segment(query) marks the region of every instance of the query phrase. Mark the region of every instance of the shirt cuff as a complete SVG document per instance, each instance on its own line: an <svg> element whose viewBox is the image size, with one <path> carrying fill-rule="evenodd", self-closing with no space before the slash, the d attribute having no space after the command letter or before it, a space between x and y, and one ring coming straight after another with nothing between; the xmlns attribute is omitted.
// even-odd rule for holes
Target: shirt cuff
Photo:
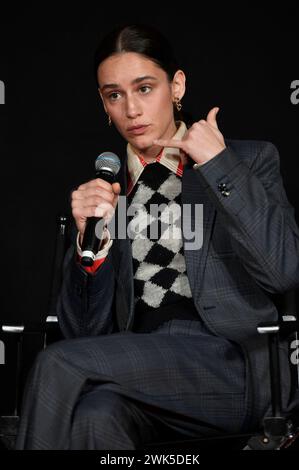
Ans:
<svg viewBox="0 0 299 470"><path fill-rule="evenodd" d="M106 257L108 254L109 250L112 245L113 241L111 238L109 230L108 230L106 226L103 231L103 237L101 243L100 249L97 253L95 257L95 260L99 260ZM79 242L80 233L78 232L77 236L77 240L76 245L77 243L77 252L80 257L82 257L82 250L80 245Z"/></svg>
<svg viewBox="0 0 299 470"><path fill-rule="evenodd" d="M199 168L203 166L211 160L209 160L201 163L194 163L193 165L193 169L197 170Z"/></svg>

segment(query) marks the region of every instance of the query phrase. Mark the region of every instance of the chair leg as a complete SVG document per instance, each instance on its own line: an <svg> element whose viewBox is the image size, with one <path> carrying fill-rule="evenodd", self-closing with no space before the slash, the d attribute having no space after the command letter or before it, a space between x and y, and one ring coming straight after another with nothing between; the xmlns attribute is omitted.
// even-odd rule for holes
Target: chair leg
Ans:
<svg viewBox="0 0 299 470"><path fill-rule="evenodd" d="M247 444L242 450L280 450L285 449L295 443L295 440L298 444L299 440L299 429L295 430L293 424L285 420L286 430L285 435L267 435L263 433L259 435L253 436L250 438ZM271 420L271 418L268 419Z"/></svg>
<svg viewBox="0 0 299 470"><path fill-rule="evenodd" d="M12 450L15 448L15 444L18 430L19 422L19 416L0 416L0 450Z"/></svg>

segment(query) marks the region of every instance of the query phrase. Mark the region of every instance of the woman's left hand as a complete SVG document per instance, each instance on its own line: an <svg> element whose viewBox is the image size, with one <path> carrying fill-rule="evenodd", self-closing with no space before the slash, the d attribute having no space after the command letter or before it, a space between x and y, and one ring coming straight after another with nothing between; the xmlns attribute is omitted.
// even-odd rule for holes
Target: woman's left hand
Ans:
<svg viewBox="0 0 299 470"><path fill-rule="evenodd" d="M154 144L164 147L170 147L179 148L184 153L190 156L195 163L203 164L210 160L226 148L226 147L222 133L219 131L216 119L219 108L215 107L209 111L206 120L201 120L193 124L187 131L182 139L182 140L171 139L167 140L161 139L154 140Z"/></svg>

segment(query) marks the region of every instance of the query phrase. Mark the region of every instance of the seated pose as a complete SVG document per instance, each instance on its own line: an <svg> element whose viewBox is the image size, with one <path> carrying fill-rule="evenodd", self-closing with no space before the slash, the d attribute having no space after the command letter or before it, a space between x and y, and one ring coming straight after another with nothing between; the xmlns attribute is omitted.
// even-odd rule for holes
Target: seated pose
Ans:
<svg viewBox="0 0 299 470"><path fill-rule="evenodd" d="M146 443L191 437L212 436L256 430L270 410L269 365L266 338L255 331L259 322L278 319L273 297L299 285L299 232L281 180L278 151L270 142L225 139L217 125L217 107L212 108L205 119L188 124L180 115L185 89L185 74L178 66L167 41L159 32L145 25L128 25L108 34L97 49L95 61L98 90L110 125L114 125L128 144L116 182L111 184L100 177L81 184L72 194L72 211L77 237L65 257L63 283L57 308L59 323L65 339L49 346L39 354L29 376L24 398L16 449L137 449ZM87 220L92 216L103 217L106 224L93 267L86 268L81 264L82 246ZM286 345L282 344L283 406L287 408L290 397L290 380ZM125 217L127 231L124 237L112 232L109 223ZM125 200L127 209L119 212L120 200Z"/></svg>

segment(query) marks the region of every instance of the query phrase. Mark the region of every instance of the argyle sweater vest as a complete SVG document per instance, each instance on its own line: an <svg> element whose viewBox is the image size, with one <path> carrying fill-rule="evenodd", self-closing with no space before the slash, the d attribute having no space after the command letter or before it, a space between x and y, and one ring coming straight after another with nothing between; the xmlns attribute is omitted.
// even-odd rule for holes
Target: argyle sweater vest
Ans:
<svg viewBox="0 0 299 470"><path fill-rule="evenodd" d="M128 204L129 224L128 231L131 241L133 261L135 304L135 331L150 331L163 322L173 318L186 319L186 318L199 320L199 315L194 305L186 270L181 229L181 178L159 163L155 162L146 165L139 179L128 197Z"/></svg>

